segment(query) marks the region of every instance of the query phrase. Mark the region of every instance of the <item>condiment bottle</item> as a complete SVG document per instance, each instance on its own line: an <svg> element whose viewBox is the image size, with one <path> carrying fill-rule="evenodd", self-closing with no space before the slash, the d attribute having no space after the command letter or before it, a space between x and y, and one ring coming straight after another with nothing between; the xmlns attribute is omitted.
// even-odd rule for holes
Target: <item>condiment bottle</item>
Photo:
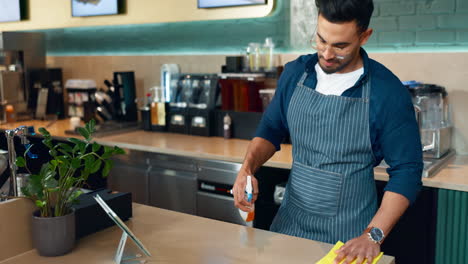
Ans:
<svg viewBox="0 0 468 264"><path fill-rule="evenodd" d="M15 111L13 105L9 104L7 105L6 106L6 110L5 108L6 114L6 122L9 123L16 122L16 116Z"/></svg>

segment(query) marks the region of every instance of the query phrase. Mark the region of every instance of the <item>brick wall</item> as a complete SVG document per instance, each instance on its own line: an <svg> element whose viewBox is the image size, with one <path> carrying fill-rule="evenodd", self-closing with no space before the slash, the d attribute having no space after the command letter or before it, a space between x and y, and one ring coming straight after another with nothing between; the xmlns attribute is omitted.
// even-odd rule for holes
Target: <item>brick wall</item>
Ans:
<svg viewBox="0 0 468 264"><path fill-rule="evenodd" d="M375 5L375 9L371 23L371 27L375 29L375 33L372 37L367 46L373 48L406 48L431 47L435 48L440 47L466 47L468 44L468 0L374 0Z"/></svg>

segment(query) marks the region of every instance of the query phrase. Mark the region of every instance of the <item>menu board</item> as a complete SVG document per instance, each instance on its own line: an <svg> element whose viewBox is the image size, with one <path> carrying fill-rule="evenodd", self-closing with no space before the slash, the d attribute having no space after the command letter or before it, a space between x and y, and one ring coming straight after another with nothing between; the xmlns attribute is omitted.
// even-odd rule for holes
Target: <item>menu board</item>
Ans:
<svg viewBox="0 0 468 264"><path fill-rule="evenodd" d="M20 0L0 0L0 22L4 22L21 21L21 17Z"/></svg>
<svg viewBox="0 0 468 264"><path fill-rule="evenodd" d="M236 6L253 5L266 4L268 0L198 0L198 8L208 8L219 7Z"/></svg>
<svg viewBox="0 0 468 264"><path fill-rule="evenodd" d="M72 16L77 17L88 16L111 15L119 13L119 0L72 0Z"/></svg>

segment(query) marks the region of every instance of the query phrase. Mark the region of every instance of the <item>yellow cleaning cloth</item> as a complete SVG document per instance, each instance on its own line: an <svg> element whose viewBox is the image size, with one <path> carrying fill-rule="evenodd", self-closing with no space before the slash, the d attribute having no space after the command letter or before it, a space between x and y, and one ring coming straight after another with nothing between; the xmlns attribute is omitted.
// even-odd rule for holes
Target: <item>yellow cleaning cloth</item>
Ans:
<svg viewBox="0 0 468 264"><path fill-rule="evenodd" d="M331 264L334 262L333 261L337 255L335 252L337 250L343 246L344 244L343 242L339 241L334 245L334 247L328 252L329 253L316 263L317 264ZM372 263L372 264L376 264L380 259L383 255L383 252L382 252L376 257L375 257ZM353 264L362 264L360 263L356 263L356 260L350 263ZM366 258L365 261L362 263L366 263ZM341 264L344 260L340 262Z"/></svg>

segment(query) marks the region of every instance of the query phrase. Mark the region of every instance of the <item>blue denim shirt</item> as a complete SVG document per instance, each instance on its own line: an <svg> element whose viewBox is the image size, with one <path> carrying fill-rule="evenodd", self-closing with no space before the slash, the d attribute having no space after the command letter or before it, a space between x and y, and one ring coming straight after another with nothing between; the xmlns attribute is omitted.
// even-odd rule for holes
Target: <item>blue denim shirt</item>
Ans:
<svg viewBox="0 0 468 264"><path fill-rule="evenodd" d="M365 51L361 48L361 55L363 59L364 72L354 86L346 90L342 95L348 97L361 97L363 81L367 75L372 74L369 111L370 140L375 160L375 167L384 159L390 167L387 169L390 179L384 190L401 194L407 198L411 203L415 200L422 185L421 178L423 166L421 141L410 94L397 77L389 70L381 64L369 58ZM285 68L279 79L274 98L265 112L254 136L263 138L269 141L279 150L281 141L289 134L288 124L286 119L289 103L299 80L306 70L309 74L304 84L309 87L315 87L317 82L315 66L318 61L317 54L302 55L295 60L286 64Z"/></svg>

